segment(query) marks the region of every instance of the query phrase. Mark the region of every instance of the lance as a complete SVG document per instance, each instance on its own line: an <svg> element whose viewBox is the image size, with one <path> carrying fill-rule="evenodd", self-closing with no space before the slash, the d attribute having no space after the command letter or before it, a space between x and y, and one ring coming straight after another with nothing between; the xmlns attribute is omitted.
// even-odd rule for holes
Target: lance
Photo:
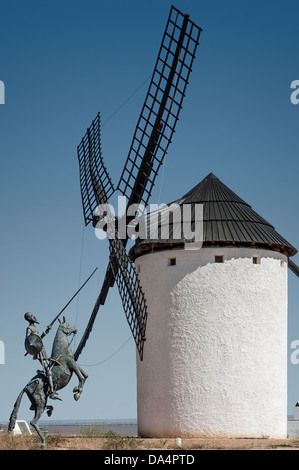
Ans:
<svg viewBox="0 0 299 470"><path fill-rule="evenodd" d="M58 314L50 324L44 332L44 333L41 334L41 338L44 338L49 332L56 321L59 317L74 299L79 293L82 288L87 284L89 280L94 274L98 268L95 268L95 269L91 274L87 280L86 278L86 280L73 296ZM28 352L26 352L25 356L27 356Z"/></svg>
<svg viewBox="0 0 299 470"><path fill-rule="evenodd" d="M78 294L83 288L94 274L98 268L97 266L94 271L92 273L77 291L67 303L63 308L56 316L52 322L47 327L46 331L43 334L42 332L41 338L45 338L43 337L50 331L52 327L55 322L59 317L72 301Z"/></svg>
<svg viewBox="0 0 299 470"><path fill-rule="evenodd" d="M63 312L77 295L87 283L94 274L98 268L97 266L94 271L92 273L72 297L54 319L47 328L45 332L43 334L42 332L41 338L43 338L48 334L52 327L55 322ZM26 352L25 356L27 356L28 352Z"/></svg>

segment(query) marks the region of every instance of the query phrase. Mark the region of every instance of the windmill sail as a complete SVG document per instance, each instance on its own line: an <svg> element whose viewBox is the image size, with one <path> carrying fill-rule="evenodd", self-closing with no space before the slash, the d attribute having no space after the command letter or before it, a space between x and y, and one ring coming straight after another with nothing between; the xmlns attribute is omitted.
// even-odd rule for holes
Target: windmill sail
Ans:
<svg viewBox="0 0 299 470"><path fill-rule="evenodd" d="M288 266L291 271L298 277L299 277L299 268L292 260L288 259Z"/></svg>
<svg viewBox="0 0 299 470"><path fill-rule="evenodd" d="M147 311L145 299L136 271L125 250L126 240L120 240L119 235L115 226L116 219L110 212L108 206L106 206L107 212L106 216L107 224L107 233L110 246L110 261L104 281L103 287L94 308L89 322L84 335L74 355L76 360L78 358L88 338L100 305L105 303L106 297L109 289L116 281L126 317L136 344L141 360L143 356L143 347L145 339L145 332L147 315ZM92 151L89 152L90 166L90 176L96 197L97 205L106 203L108 199L103 186L102 181L98 181L94 171L92 155ZM91 141L90 130L88 129L87 134L90 143Z"/></svg>
<svg viewBox="0 0 299 470"><path fill-rule="evenodd" d="M143 357L143 348L145 339L145 335L147 315L146 300L135 269L126 252L121 240L115 239L110 241L110 263L123 305L124 311L138 350L141 361Z"/></svg>
<svg viewBox="0 0 299 470"><path fill-rule="evenodd" d="M78 345L74 354L74 359L77 361L81 353L84 348L92 330L95 320L99 310L100 306L104 304L110 287L114 286L114 277L112 269L110 263L107 268L105 276L101 290L99 295L94 305L93 310L89 319L88 323L86 327L83 335Z"/></svg>
<svg viewBox="0 0 299 470"><path fill-rule="evenodd" d="M148 91L134 135L125 166L119 181L117 189L129 199L129 204L140 203L147 206L159 169L162 164L173 135L179 116L188 81L199 40L201 29L189 20L189 16L181 13L172 6Z"/></svg>
<svg viewBox="0 0 299 470"><path fill-rule="evenodd" d="M94 220L94 215L98 205L106 203L108 199L113 194L114 188L106 168L103 161L101 150L100 125L100 115L99 112L91 124L77 149L79 164L81 193L85 224L87 225Z"/></svg>
<svg viewBox="0 0 299 470"><path fill-rule="evenodd" d="M147 311L145 297L133 264L129 259L125 249L125 244L118 238L109 240L110 246L110 260L101 290L93 309L91 316L82 338L74 354L75 361L77 360L83 349L88 339L93 327L100 305L104 305L109 289L116 282L122 302L126 317L134 339L141 361L143 356L143 348L145 339L145 335L147 315Z"/></svg>

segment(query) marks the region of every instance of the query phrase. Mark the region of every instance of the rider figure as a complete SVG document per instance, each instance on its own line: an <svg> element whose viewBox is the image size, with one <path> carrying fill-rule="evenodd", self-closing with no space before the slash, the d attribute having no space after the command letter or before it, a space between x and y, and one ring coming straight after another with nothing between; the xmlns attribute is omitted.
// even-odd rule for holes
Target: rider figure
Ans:
<svg viewBox="0 0 299 470"><path fill-rule="evenodd" d="M44 373L48 381L50 389L50 394L48 398L61 400L60 399L54 389L53 385L51 361L53 361L50 357L50 360L47 355L41 338L35 323L40 324L36 319L32 313L28 312L23 317L30 323L26 330L25 345L26 352L34 356L33 359L38 359L42 365ZM48 331L45 332L48 333Z"/></svg>

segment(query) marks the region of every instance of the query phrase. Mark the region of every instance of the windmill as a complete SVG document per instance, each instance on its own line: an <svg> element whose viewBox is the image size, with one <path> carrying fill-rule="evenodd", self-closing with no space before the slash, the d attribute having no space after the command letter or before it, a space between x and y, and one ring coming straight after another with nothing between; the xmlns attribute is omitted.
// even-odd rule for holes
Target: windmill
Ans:
<svg viewBox="0 0 299 470"><path fill-rule="evenodd" d="M102 156L100 131L101 121L98 113L78 146L78 155L80 174L80 182L85 225L95 225L100 221L96 213L98 206L106 204L116 191L127 198L129 208L132 204L147 206L157 176L172 139L182 106L201 32L201 28L191 21L188 14L183 14L172 5L148 91L136 127L126 162L117 186L113 185ZM90 334L100 306L105 304L109 289L116 283L118 288L125 314L136 344L140 359L143 359L144 342L146 338L147 306L145 296L135 269L126 252L128 237L121 239L116 226L114 239L109 237L109 261L101 290L95 304L86 329L74 355L75 361L79 357Z"/></svg>
<svg viewBox="0 0 299 470"><path fill-rule="evenodd" d="M286 437L287 382L286 378L287 318L287 267L299 277L299 268L290 258L298 251L247 203L211 173L195 187L176 201L177 206L203 204L203 245L191 250L182 249L187 240L173 236L178 228L172 220L169 237L161 245L160 230L165 221L162 217L152 236L136 242L127 256L126 249L128 238L121 238L116 227L115 237L108 237L110 254L104 282L84 334L75 353L76 360L87 342L100 305L104 305L109 289L116 282L125 312L141 360L137 360L137 410L139 435L149 437L192 437L200 435L221 436ZM116 190L128 198L128 207L134 204L147 206L159 170L171 141L182 105L201 30L188 17L172 6L151 81L124 168L115 190L102 159L100 133L100 114L95 118L78 147L81 188L85 223L95 225L102 220L97 211L98 206L107 203ZM196 222L196 211L192 211L192 222ZM143 350L147 334L146 353L143 358ZM131 262L138 266L138 273Z"/></svg>

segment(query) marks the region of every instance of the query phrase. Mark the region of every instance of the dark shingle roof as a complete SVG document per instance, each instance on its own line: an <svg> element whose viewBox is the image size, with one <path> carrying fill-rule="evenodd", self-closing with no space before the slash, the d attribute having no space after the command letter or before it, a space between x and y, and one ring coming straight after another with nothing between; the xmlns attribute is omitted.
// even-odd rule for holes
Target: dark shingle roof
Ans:
<svg viewBox="0 0 299 470"><path fill-rule="evenodd" d="M288 256L292 256L297 253L297 250L275 230L273 226L253 210L250 205L243 200L218 179L214 174L210 174L180 199L174 202L178 204L181 209L184 204L191 204L193 217L195 213L194 208L195 204L203 204L203 246L213 245L244 246L256 246L270 249L282 252ZM141 254L150 250L161 249L176 247L183 244L186 240L182 237L178 238L173 235L182 227L177 224L170 224L169 237L166 239L161 239L161 224L163 227L163 217L156 231L152 232L150 238L145 239L138 243L131 249L130 254L132 259Z"/></svg>

